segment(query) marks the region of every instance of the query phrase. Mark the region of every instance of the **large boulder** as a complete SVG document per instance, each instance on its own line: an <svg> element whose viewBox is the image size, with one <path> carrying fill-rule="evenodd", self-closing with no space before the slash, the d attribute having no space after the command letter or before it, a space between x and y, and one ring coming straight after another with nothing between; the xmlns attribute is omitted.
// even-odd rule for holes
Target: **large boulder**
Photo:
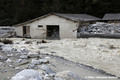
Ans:
<svg viewBox="0 0 120 80"><path fill-rule="evenodd" d="M35 70L31 69L26 69L18 73L13 77L12 78L11 80L43 80L41 74Z"/></svg>

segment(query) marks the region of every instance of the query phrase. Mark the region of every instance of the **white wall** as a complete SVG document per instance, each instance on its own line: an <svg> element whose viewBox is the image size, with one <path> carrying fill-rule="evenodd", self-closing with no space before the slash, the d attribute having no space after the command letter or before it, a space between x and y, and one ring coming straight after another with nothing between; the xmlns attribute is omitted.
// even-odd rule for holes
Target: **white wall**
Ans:
<svg viewBox="0 0 120 80"><path fill-rule="evenodd" d="M78 24L76 24L78 23L70 20L67 20L58 16L54 15L49 15L51 16L48 16L39 20L33 22L29 24L26 25L30 26L30 36L33 38L46 38L46 26L49 25L59 25L60 32L59 30L60 34L59 33L60 37L61 38L76 38L77 36L77 30L73 32L73 30L77 29ZM37 26L39 25L43 25L43 27L42 28ZM19 33L18 29L15 29L18 31L17 34ZM20 34L22 35L21 32ZM21 29L20 27L19 29Z"/></svg>
<svg viewBox="0 0 120 80"><path fill-rule="evenodd" d="M22 26L17 26L19 27L15 27L15 31L17 36L23 36L23 30Z"/></svg>

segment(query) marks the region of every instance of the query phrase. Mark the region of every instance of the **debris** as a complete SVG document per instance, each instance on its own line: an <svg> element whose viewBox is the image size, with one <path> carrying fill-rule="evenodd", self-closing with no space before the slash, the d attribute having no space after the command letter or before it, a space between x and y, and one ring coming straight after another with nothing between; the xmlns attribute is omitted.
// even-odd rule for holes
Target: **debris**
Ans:
<svg viewBox="0 0 120 80"><path fill-rule="evenodd" d="M78 32L81 33L90 34L88 33L95 34L119 34L120 32L120 23L110 23L98 22L94 23L96 24L92 24L87 26L83 26L78 29Z"/></svg>
<svg viewBox="0 0 120 80"><path fill-rule="evenodd" d="M13 48L9 45L6 45L2 47L2 51L7 52L12 52Z"/></svg>
<svg viewBox="0 0 120 80"><path fill-rule="evenodd" d="M23 59L28 59L28 56L26 55L21 55L20 58Z"/></svg>
<svg viewBox="0 0 120 80"><path fill-rule="evenodd" d="M40 64L48 64L50 62L46 59L41 59L39 60Z"/></svg>
<svg viewBox="0 0 120 80"><path fill-rule="evenodd" d="M19 67L15 67L16 70L20 70L20 68Z"/></svg>
<svg viewBox="0 0 120 80"><path fill-rule="evenodd" d="M21 44L19 43L21 42L17 41L13 44Z"/></svg>
<svg viewBox="0 0 120 80"><path fill-rule="evenodd" d="M32 42L30 41L26 41L25 44L32 44Z"/></svg>
<svg viewBox="0 0 120 80"><path fill-rule="evenodd" d="M56 76L62 78L64 80L86 80L84 79L80 79L79 76L78 76L72 72L70 71L62 71L64 72L57 73Z"/></svg>
<svg viewBox="0 0 120 80"><path fill-rule="evenodd" d="M38 60L32 59L31 63L34 65L39 65L40 63L40 61Z"/></svg>
<svg viewBox="0 0 120 80"><path fill-rule="evenodd" d="M16 51L20 54L26 55L27 54L28 54L29 51L28 50L25 46L23 46L20 48L21 49Z"/></svg>
<svg viewBox="0 0 120 80"><path fill-rule="evenodd" d="M0 43L0 47L4 46L4 43Z"/></svg>
<svg viewBox="0 0 120 80"><path fill-rule="evenodd" d="M14 55L12 54L8 54L7 57L12 57Z"/></svg>
<svg viewBox="0 0 120 80"><path fill-rule="evenodd" d="M5 44L13 44L12 40L4 39L5 40L0 40L0 42L4 43Z"/></svg>
<svg viewBox="0 0 120 80"><path fill-rule="evenodd" d="M45 46L43 47L39 47L39 49L44 49L49 47Z"/></svg>
<svg viewBox="0 0 120 80"><path fill-rule="evenodd" d="M19 59L15 61L18 63L21 63L23 59Z"/></svg>
<svg viewBox="0 0 120 80"><path fill-rule="evenodd" d="M48 57L45 57L46 60L50 60L50 57L46 56Z"/></svg>
<svg viewBox="0 0 120 80"><path fill-rule="evenodd" d="M43 40L42 39L42 43L47 43L47 41Z"/></svg>
<svg viewBox="0 0 120 80"><path fill-rule="evenodd" d="M30 58L35 58L39 57L39 53L31 52L30 52L26 55Z"/></svg>
<svg viewBox="0 0 120 80"><path fill-rule="evenodd" d="M42 77L40 73L35 70L31 69L24 69L26 70L22 70L22 71L18 73L13 77L12 78L11 80L42 80Z"/></svg>
<svg viewBox="0 0 120 80"><path fill-rule="evenodd" d="M40 69L44 71L45 71L46 74L49 74L56 73L47 66L46 65L42 65Z"/></svg>
<svg viewBox="0 0 120 80"><path fill-rule="evenodd" d="M0 62L0 67L3 63L4 62Z"/></svg>
<svg viewBox="0 0 120 80"><path fill-rule="evenodd" d="M6 62L7 63L12 63L12 60L11 59L7 59Z"/></svg>
<svg viewBox="0 0 120 80"><path fill-rule="evenodd" d="M0 54L0 60L3 61L8 59L9 58L5 56L1 56Z"/></svg>

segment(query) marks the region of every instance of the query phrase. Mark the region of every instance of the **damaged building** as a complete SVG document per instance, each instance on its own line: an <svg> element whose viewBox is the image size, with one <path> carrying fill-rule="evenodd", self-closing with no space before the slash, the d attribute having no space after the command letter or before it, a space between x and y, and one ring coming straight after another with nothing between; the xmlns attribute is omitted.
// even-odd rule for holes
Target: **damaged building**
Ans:
<svg viewBox="0 0 120 80"><path fill-rule="evenodd" d="M55 13L51 13L46 15L45 15L34 19L26 22L15 25L14 24L16 35L16 36L23 37L28 37L35 38L46 39L53 38L51 39L58 38L58 39L65 38L77 38L77 31L81 24L82 26L83 24L86 25L92 23L93 23L100 20L99 18L89 15L85 14L67 14Z"/></svg>
<svg viewBox="0 0 120 80"><path fill-rule="evenodd" d="M104 23L105 22L112 23L120 23L120 13L107 13L109 14L105 14L103 18Z"/></svg>

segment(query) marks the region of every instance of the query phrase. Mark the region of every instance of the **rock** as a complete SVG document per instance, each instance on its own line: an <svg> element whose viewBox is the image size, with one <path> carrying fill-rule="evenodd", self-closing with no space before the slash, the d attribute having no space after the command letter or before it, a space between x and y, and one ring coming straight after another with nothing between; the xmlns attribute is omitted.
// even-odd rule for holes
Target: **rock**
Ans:
<svg viewBox="0 0 120 80"><path fill-rule="evenodd" d="M26 41L25 44L32 44L32 42L30 41Z"/></svg>
<svg viewBox="0 0 120 80"><path fill-rule="evenodd" d="M13 54L8 54L7 57L13 57Z"/></svg>
<svg viewBox="0 0 120 80"><path fill-rule="evenodd" d="M49 47L45 46L43 47L39 47L39 49L44 49Z"/></svg>
<svg viewBox="0 0 120 80"><path fill-rule="evenodd" d="M49 60L45 59L41 59L39 60L40 64L48 64L49 62Z"/></svg>
<svg viewBox="0 0 120 80"><path fill-rule="evenodd" d="M15 61L18 63L21 63L23 59L19 59Z"/></svg>
<svg viewBox="0 0 120 80"><path fill-rule="evenodd" d="M13 65L7 65L11 68L15 68L15 66Z"/></svg>
<svg viewBox="0 0 120 80"><path fill-rule="evenodd" d="M44 40L41 41L37 41L37 44L46 43L48 42Z"/></svg>
<svg viewBox="0 0 120 80"><path fill-rule="evenodd" d="M62 71L64 72L57 73L56 76L61 78L63 80L87 80L82 78L81 78L72 72L70 71Z"/></svg>
<svg viewBox="0 0 120 80"><path fill-rule="evenodd" d="M7 63L12 63L12 60L11 59L7 59L6 62Z"/></svg>
<svg viewBox="0 0 120 80"><path fill-rule="evenodd" d="M18 53L22 54L27 55L29 51L28 50L25 46L24 46L19 49L21 50L18 50Z"/></svg>
<svg viewBox="0 0 120 80"><path fill-rule="evenodd" d="M20 68L19 67L15 67L16 70L20 70Z"/></svg>
<svg viewBox="0 0 120 80"><path fill-rule="evenodd" d="M39 57L39 53L31 52L30 52L26 55L31 58L35 58Z"/></svg>
<svg viewBox="0 0 120 80"><path fill-rule="evenodd" d="M2 51L7 52L12 52L13 48L9 45L5 45L7 46L2 46Z"/></svg>
<svg viewBox="0 0 120 80"><path fill-rule="evenodd" d="M0 67L3 63L4 62L0 62Z"/></svg>
<svg viewBox="0 0 120 80"><path fill-rule="evenodd" d="M1 56L0 54L0 60L3 61L8 59L8 57L6 56Z"/></svg>
<svg viewBox="0 0 120 80"><path fill-rule="evenodd" d="M18 73L13 77L12 78L11 80L43 80L41 74L35 70L31 69L24 69L26 70L22 70L22 71Z"/></svg>
<svg viewBox="0 0 120 80"><path fill-rule="evenodd" d="M14 44L21 44L19 43L21 42L18 41L14 42Z"/></svg>
<svg viewBox="0 0 120 80"><path fill-rule="evenodd" d="M45 57L45 60L50 60L50 57L46 56L48 57Z"/></svg>
<svg viewBox="0 0 120 80"><path fill-rule="evenodd" d="M62 79L58 77L54 77L54 80L62 80Z"/></svg>
<svg viewBox="0 0 120 80"><path fill-rule="evenodd" d="M3 43L6 44L12 44L14 42L12 40L4 39L0 41Z"/></svg>
<svg viewBox="0 0 120 80"><path fill-rule="evenodd" d="M20 58L23 59L28 59L28 56L26 55L21 55Z"/></svg>
<svg viewBox="0 0 120 80"><path fill-rule="evenodd" d="M54 80L54 77L50 77L47 73L44 77L44 80Z"/></svg>
<svg viewBox="0 0 120 80"><path fill-rule="evenodd" d="M27 68L28 69L34 69L36 66L33 64L29 64Z"/></svg>
<svg viewBox="0 0 120 80"><path fill-rule="evenodd" d="M41 70L45 71L46 74L49 74L56 73L48 67L49 66L43 65L41 66Z"/></svg>
<svg viewBox="0 0 120 80"><path fill-rule="evenodd" d="M4 46L4 43L0 43L0 47Z"/></svg>
<svg viewBox="0 0 120 80"><path fill-rule="evenodd" d="M32 59L31 63L35 65L39 65L40 64L39 60Z"/></svg>

